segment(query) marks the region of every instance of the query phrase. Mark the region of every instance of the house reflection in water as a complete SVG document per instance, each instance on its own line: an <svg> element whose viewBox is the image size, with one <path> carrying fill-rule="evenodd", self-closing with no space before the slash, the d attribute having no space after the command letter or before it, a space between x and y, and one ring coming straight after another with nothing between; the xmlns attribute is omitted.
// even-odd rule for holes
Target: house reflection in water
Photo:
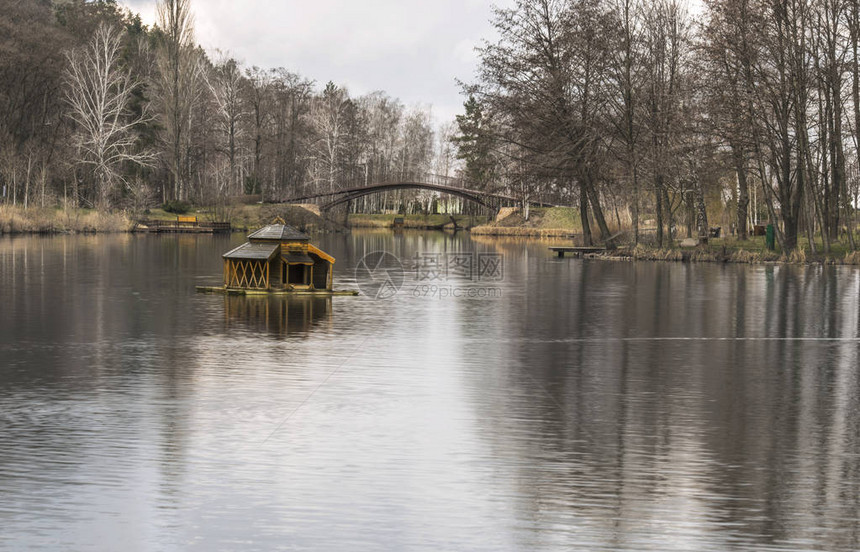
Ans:
<svg viewBox="0 0 860 552"><path fill-rule="evenodd" d="M242 296L228 295L224 297L225 303L225 320L228 328L241 328L256 332L279 336L305 333L316 327L328 328L331 324L332 308L331 297L309 296Z"/></svg>

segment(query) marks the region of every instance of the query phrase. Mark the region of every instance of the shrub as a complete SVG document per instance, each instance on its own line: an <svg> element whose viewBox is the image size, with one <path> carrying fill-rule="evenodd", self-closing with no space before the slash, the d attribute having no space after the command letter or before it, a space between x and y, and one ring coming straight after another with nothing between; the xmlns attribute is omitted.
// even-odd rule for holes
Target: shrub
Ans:
<svg viewBox="0 0 860 552"><path fill-rule="evenodd" d="M244 181L243 190L246 195L253 195L261 193L261 186L259 180L252 176L247 176Z"/></svg>
<svg viewBox="0 0 860 552"><path fill-rule="evenodd" d="M188 212L191 208L190 204L184 201L178 200L169 200L163 204L162 208L166 212L177 214L184 214Z"/></svg>
<svg viewBox="0 0 860 552"><path fill-rule="evenodd" d="M856 265L860 264L860 252L857 251L847 252L843 260L844 264Z"/></svg>

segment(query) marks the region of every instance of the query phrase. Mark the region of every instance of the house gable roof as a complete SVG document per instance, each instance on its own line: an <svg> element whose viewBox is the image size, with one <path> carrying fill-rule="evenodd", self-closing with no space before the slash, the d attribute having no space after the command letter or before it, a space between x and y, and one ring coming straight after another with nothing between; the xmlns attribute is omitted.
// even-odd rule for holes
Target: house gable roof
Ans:
<svg viewBox="0 0 860 552"><path fill-rule="evenodd" d="M274 256L280 249L280 245L276 243L246 243L222 255L223 258L228 259L257 260L268 260Z"/></svg>
<svg viewBox="0 0 860 552"><path fill-rule="evenodd" d="M249 240L269 240L281 242L282 241L308 241L310 236L291 226L284 224L270 224L252 233L248 237Z"/></svg>

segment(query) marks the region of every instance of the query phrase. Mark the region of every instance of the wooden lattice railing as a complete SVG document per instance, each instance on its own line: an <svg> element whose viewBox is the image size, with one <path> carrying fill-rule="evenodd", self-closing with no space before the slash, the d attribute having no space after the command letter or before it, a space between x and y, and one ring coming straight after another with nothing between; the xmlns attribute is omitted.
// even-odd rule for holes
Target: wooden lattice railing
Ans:
<svg viewBox="0 0 860 552"><path fill-rule="evenodd" d="M269 285L269 262L253 260L229 260L227 264L225 278L227 287L249 289L268 289Z"/></svg>

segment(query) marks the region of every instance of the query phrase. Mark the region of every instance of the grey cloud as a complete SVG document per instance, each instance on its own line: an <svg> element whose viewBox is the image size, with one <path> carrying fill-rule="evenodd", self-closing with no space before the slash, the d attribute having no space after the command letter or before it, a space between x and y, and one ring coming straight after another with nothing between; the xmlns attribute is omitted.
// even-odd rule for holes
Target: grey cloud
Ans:
<svg viewBox="0 0 860 552"><path fill-rule="evenodd" d="M264 67L284 67L320 82L331 80L339 84L348 84L355 95L381 89L408 104L431 104L440 123L459 112L462 102L455 79L472 80L476 66L476 58L471 52L472 46L492 35L490 2L474 0L440 0L436 1L402 0L351 1L337 0L299 1L266 1L192 0L198 41L208 49L221 48L246 64ZM154 1L129 0L127 4L151 23L154 18Z"/></svg>

